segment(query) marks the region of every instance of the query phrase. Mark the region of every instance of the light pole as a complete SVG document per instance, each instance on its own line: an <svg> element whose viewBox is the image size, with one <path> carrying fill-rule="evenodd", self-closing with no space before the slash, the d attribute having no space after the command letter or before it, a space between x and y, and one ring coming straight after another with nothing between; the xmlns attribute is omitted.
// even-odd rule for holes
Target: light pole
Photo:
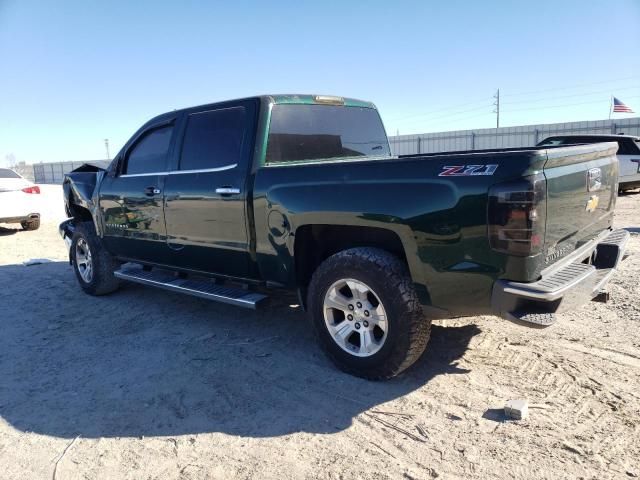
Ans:
<svg viewBox="0 0 640 480"><path fill-rule="evenodd" d="M495 99L494 106L496 107L494 111L494 114L495 112L497 116L496 119L496 128L499 128L500 110L500 92L498 88L493 98Z"/></svg>
<svg viewBox="0 0 640 480"><path fill-rule="evenodd" d="M109 140L105 138L104 141L106 150L106 154L107 160L110 160L109 144Z"/></svg>

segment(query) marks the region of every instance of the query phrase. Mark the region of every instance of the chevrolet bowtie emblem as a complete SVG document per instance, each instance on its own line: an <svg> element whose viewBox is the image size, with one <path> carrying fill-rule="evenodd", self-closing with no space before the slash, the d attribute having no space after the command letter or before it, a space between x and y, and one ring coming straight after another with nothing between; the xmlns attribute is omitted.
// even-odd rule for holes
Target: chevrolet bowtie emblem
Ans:
<svg viewBox="0 0 640 480"><path fill-rule="evenodd" d="M594 212L597 207L599 203L599 199L598 195L592 195L587 202L585 210L588 212Z"/></svg>

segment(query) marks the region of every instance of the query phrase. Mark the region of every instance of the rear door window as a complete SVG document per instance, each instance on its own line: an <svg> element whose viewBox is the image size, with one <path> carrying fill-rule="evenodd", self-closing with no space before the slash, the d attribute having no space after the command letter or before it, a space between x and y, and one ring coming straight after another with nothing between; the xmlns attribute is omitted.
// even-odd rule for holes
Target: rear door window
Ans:
<svg viewBox="0 0 640 480"><path fill-rule="evenodd" d="M196 113L189 115L182 149L179 167L180 171L199 170L208 170L235 166L240 162L243 142L245 137L247 117L244 107L239 106Z"/></svg>
<svg viewBox="0 0 640 480"><path fill-rule="evenodd" d="M154 129L144 134L127 154L125 165L124 173L129 175L162 172L166 170L166 162L174 126L166 126Z"/></svg>
<svg viewBox="0 0 640 480"><path fill-rule="evenodd" d="M9 169L0 168L0 178L21 178L17 173Z"/></svg>

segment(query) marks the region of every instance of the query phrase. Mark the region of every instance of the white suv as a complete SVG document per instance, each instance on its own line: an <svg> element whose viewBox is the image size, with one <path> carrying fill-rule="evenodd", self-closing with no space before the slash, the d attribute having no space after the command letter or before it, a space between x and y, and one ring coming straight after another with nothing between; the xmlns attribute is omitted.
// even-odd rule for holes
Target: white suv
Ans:
<svg viewBox="0 0 640 480"><path fill-rule="evenodd" d="M38 205L33 195L40 194L40 188L24 178L14 171L6 168L0 168L0 223L20 223L23 229L28 230L35 230L39 228L40 224L40 214L37 213Z"/></svg>
<svg viewBox="0 0 640 480"><path fill-rule="evenodd" d="M580 144L588 144L604 142L617 142L619 146L617 156L619 163L619 191L622 192L633 189L640 188L640 137L629 135L611 135L593 134L591 135L566 135L549 137L537 144L538 146Z"/></svg>

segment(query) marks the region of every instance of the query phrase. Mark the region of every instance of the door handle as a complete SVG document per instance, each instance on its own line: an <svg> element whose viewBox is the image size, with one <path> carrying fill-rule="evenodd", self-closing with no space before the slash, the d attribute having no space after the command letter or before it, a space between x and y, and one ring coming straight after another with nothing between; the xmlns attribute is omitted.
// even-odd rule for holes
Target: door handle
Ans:
<svg viewBox="0 0 640 480"><path fill-rule="evenodd" d="M216 188L215 192L218 194L224 195L228 195L239 194L240 192L240 188L226 187L227 186L223 187Z"/></svg>
<svg viewBox="0 0 640 480"><path fill-rule="evenodd" d="M161 193L161 190L156 187L150 186L151 187L146 187L144 190L145 195L150 196L152 196L157 195Z"/></svg>

